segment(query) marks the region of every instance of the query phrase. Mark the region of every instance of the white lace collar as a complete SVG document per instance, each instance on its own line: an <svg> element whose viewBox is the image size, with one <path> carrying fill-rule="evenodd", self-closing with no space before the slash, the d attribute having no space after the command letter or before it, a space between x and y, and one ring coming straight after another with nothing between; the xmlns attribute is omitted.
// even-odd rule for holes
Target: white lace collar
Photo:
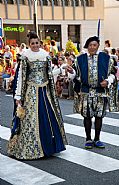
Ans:
<svg viewBox="0 0 119 185"><path fill-rule="evenodd" d="M38 60L42 61L46 61L46 56L47 58L48 54L45 50L40 48L38 52L33 52L30 48L26 50L23 54L23 56L27 57L29 61L34 61Z"/></svg>

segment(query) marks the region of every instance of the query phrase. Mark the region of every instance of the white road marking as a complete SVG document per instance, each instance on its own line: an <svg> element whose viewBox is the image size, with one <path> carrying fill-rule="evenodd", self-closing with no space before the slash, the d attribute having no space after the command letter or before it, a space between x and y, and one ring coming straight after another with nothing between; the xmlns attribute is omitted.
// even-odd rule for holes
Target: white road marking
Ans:
<svg viewBox="0 0 119 185"><path fill-rule="evenodd" d="M119 127L119 119L110 118L108 117L104 117L103 120L103 124L108 125ZM79 114L71 114L69 115L64 115L67 117L79 119L83 120L83 117ZM94 123L94 119L95 119L93 116L92 120Z"/></svg>
<svg viewBox="0 0 119 185"><path fill-rule="evenodd" d="M94 170L102 173L119 169L119 160L114 159L109 157L94 153L95 152L89 151L75 147L68 145L66 151L59 153L61 154L56 154L55 156L66 160L74 163L79 164L83 166ZM77 126L65 123L65 127L66 133L68 133L76 135L83 137L85 137L84 127ZM119 146L119 135L111 134L107 133L102 133L102 134L103 141L114 145ZM10 133L10 129L2 126L1 125L0 130L4 131L4 132L3 136L1 131L0 134L1 138L6 139L8 140L9 138ZM6 130L6 135L5 133ZM2 171L1 168L0 170ZM0 163L1 165L1 161ZM7 176L6 174L5 176ZM18 183L17 185L19 185ZM103 135L104 134L104 137Z"/></svg>
<svg viewBox="0 0 119 185"><path fill-rule="evenodd" d="M13 95L11 94L6 94L5 96L9 97L13 97Z"/></svg>
<svg viewBox="0 0 119 185"><path fill-rule="evenodd" d="M0 125L0 137L5 140L9 140L11 133L10 128L5 127Z"/></svg>
<svg viewBox="0 0 119 185"><path fill-rule="evenodd" d="M42 170L36 168L29 165L16 160L10 158L1 154L0 155L0 178L14 185L49 185L65 181L65 180L55 176Z"/></svg>
<svg viewBox="0 0 119 185"><path fill-rule="evenodd" d="M119 110L118 112L109 112L109 110L105 111L109 113L119 114Z"/></svg>
<svg viewBox="0 0 119 185"><path fill-rule="evenodd" d="M85 137L85 131L84 127L73 125L66 123L64 124L66 133L72 134L77 136L84 137ZM119 146L119 135L109 133L101 131L101 140L106 143L117 146ZM95 133L94 129L91 130L92 138L94 138Z"/></svg>
<svg viewBox="0 0 119 185"><path fill-rule="evenodd" d="M102 173L111 171L119 169L119 160L118 160L105 156L89 151L75 147L68 145L66 151L59 154L54 155L58 157L74 163L77 164L81 165L88 168Z"/></svg>

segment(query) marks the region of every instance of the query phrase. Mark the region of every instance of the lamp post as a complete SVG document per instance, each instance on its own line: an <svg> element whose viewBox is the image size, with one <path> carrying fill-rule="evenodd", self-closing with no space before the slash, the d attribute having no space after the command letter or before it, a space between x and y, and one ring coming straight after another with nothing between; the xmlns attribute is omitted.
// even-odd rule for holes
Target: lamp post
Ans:
<svg viewBox="0 0 119 185"><path fill-rule="evenodd" d="M37 0L33 0L33 18L34 30L37 34L38 36L38 30L37 17Z"/></svg>

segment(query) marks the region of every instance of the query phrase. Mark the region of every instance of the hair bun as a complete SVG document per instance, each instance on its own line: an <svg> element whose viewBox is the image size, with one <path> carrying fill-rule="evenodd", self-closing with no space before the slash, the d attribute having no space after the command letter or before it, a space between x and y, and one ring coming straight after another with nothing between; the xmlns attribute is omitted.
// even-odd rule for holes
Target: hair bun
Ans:
<svg viewBox="0 0 119 185"><path fill-rule="evenodd" d="M28 38L30 39L34 38L38 38L37 33L34 31L30 31L27 35Z"/></svg>

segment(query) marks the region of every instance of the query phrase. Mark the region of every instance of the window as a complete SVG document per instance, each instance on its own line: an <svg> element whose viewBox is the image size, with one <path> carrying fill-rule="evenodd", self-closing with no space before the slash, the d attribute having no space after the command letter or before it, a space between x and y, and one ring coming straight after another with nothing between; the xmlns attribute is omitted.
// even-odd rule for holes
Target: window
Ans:
<svg viewBox="0 0 119 185"><path fill-rule="evenodd" d="M49 40L55 40L57 42L57 46L60 47L61 47L61 25L39 25L38 27L40 39L46 41L47 42Z"/></svg>
<svg viewBox="0 0 119 185"><path fill-rule="evenodd" d="M58 0L54 0L54 5L57 6L58 6Z"/></svg>
<svg viewBox="0 0 119 185"><path fill-rule="evenodd" d="M48 6L48 0L43 0L43 4L44 6Z"/></svg>
<svg viewBox="0 0 119 185"><path fill-rule="evenodd" d="M10 4L14 4L14 0L7 0L7 3Z"/></svg>
<svg viewBox="0 0 119 185"><path fill-rule="evenodd" d="M86 6L94 6L94 0L85 0Z"/></svg>
<svg viewBox="0 0 119 185"><path fill-rule="evenodd" d="M65 6L69 6L69 0L65 0Z"/></svg>
<svg viewBox="0 0 119 185"><path fill-rule="evenodd" d="M83 6L83 0L75 0L73 2L73 0L71 2L71 6L73 6L74 4L74 2L75 1L75 6Z"/></svg>
<svg viewBox="0 0 119 185"><path fill-rule="evenodd" d="M70 40L74 43L78 50L80 50L80 25L68 25L68 40Z"/></svg>
<svg viewBox="0 0 119 185"><path fill-rule="evenodd" d="M25 0L19 0L19 4L21 4L25 5L25 3L26 5Z"/></svg>
<svg viewBox="0 0 119 185"><path fill-rule="evenodd" d="M94 0L75 0L75 5L78 6L84 6L84 2L85 4L85 5L89 7L90 6L94 6ZM72 0L72 4L73 6L73 2Z"/></svg>
<svg viewBox="0 0 119 185"><path fill-rule="evenodd" d="M81 0L75 0L75 6L79 6L79 1Z"/></svg>

